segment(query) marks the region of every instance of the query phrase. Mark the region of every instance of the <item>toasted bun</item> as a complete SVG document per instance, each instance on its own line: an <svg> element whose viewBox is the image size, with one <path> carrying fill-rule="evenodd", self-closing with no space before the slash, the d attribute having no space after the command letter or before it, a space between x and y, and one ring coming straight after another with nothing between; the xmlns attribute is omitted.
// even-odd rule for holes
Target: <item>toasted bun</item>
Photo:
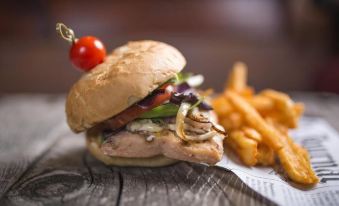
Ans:
<svg viewBox="0 0 339 206"><path fill-rule="evenodd" d="M74 84L69 93L66 102L66 109L67 121L71 129L75 132L81 132L117 114L145 97L160 85L182 70L186 63L185 59L179 51L173 47L164 43L153 41L134 41L122 46L114 50L112 54L107 56L104 62L100 64L90 71L82 76L79 81Z"/></svg>
<svg viewBox="0 0 339 206"><path fill-rule="evenodd" d="M134 158L114 157L108 156L104 154L103 153L100 149L98 141L99 137L90 136L89 137L87 133L87 147L91 154L99 160L106 164L106 165L123 166L129 166L150 167L160 167L169 165L173 164L179 160L170 159L162 155L146 158Z"/></svg>

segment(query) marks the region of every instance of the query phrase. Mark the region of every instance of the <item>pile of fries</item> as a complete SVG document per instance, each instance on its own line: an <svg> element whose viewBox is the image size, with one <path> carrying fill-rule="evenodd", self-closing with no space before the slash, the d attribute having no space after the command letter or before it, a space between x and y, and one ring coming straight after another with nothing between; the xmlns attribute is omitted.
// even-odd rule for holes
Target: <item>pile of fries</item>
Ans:
<svg viewBox="0 0 339 206"><path fill-rule="evenodd" d="M247 68L245 64L238 62L234 66L229 78L224 92L213 100L213 106L219 118L219 122L227 130L229 137L225 139L226 148L231 148L245 165L250 166L260 165L273 166L279 162L289 178L293 181L298 183L310 185L318 182L318 178L311 167L309 156L307 151L299 145L295 143L288 133L288 129L297 127L299 119L303 113L305 106L301 103L294 103L287 94L269 89L263 91L257 94L254 93L254 88L247 86Z"/></svg>

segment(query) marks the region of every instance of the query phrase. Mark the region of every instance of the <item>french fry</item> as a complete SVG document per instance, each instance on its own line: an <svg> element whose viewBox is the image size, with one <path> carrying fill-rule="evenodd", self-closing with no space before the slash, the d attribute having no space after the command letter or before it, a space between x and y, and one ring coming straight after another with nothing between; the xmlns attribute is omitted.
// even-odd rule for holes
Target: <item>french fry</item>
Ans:
<svg viewBox="0 0 339 206"><path fill-rule="evenodd" d="M298 121L303 114L305 109L304 107L304 104L302 103L295 103L294 108L294 110L297 116L298 119Z"/></svg>
<svg viewBox="0 0 339 206"><path fill-rule="evenodd" d="M212 100L212 105L215 111L219 117L224 117L231 113L234 110L232 106L227 99L221 95Z"/></svg>
<svg viewBox="0 0 339 206"><path fill-rule="evenodd" d="M247 103L245 99L236 93L232 91L227 91L226 96L237 110L243 115L246 121L249 125L260 133L262 134L263 139L274 151L278 151L282 146L280 134L270 125L265 122L265 121L255 109L248 103Z"/></svg>
<svg viewBox="0 0 339 206"><path fill-rule="evenodd" d="M265 121L249 103L247 103L245 99L237 94L231 91L227 92L227 96L230 100L237 110L243 114L248 124L261 133L265 142L276 152L283 167L287 174L293 181L304 184L314 184L318 182L318 179L309 163L302 153L301 154L298 148L290 137L281 133L274 127Z"/></svg>
<svg viewBox="0 0 339 206"><path fill-rule="evenodd" d="M247 87L238 93L242 96L250 99L251 98L254 96L254 89L251 87L247 86Z"/></svg>
<svg viewBox="0 0 339 206"><path fill-rule="evenodd" d="M254 98L250 98L246 100L261 114L263 114L268 113L268 112L273 110L274 108L274 101L271 99L267 97L260 95L256 95L252 97Z"/></svg>
<svg viewBox="0 0 339 206"><path fill-rule="evenodd" d="M246 136L258 142L258 143L262 142L262 138L261 134L256 131L255 129L248 127L243 127L242 130Z"/></svg>
<svg viewBox="0 0 339 206"><path fill-rule="evenodd" d="M247 87L247 67L244 63L240 62L236 62L234 65L232 70L229 76L229 78L227 82L227 89L235 91L240 93L246 89Z"/></svg>
<svg viewBox="0 0 339 206"><path fill-rule="evenodd" d="M304 104L293 102L287 94L269 89L255 95L252 87L247 86L247 68L245 64L238 62L234 66L230 75L223 95L219 96L213 101L213 105L220 119L220 123L227 129L230 135L225 139L225 143L231 147L245 165L249 166L260 165L269 166L275 164L276 157L278 157L281 165L290 179L297 183L308 184L314 184L318 182L318 178L311 167L309 154L306 149L295 143L288 133L288 128L297 128L298 122L304 111Z"/></svg>
<svg viewBox="0 0 339 206"><path fill-rule="evenodd" d="M295 147L298 151L298 152L302 154L306 160L310 163L310 157L308 151L304 148L298 144L295 143Z"/></svg>
<svg viewBox="0 0 339 206"><path fill-rule="evenodd" d="M236 130L238 131L235 131L231 132L228 138L226 138L226 144L229 145L238 156L243 163L248 166L253 166L257 164L257 153L258 153L257 149L258 143L254 140L246 137L242 131Z"/></svg>
<svg viewBox="0 0 339 206"><path fill-rule="evenodd" d="M295 144L292 139L288 136L283 135L284 138L283 143L283 148L278 151L277 154L279 158L281 164L287 174L289 178L298 183L305 184L309 184L309 185L317 183L319 181L318 178L313 170L309 161L308 154L306 156L305 150L302 150L299 145Z"/></svg>
<svg viewBox="0 0 339 206"><path fill-rule="evenodd" d="M269 166L274 164L275 162L275 155L273 150L265 144L262 143L258 145L258 151L257 160L257 164L265 166Z"/></svg>
<svg viewBox="0 0 339 206"><path fill-rule="evenodd" d="M295 128L297 127L299 118L294 103L287 94L269 89L270 90L266 90L261 93L262 95L270 98L274 101L277 108L280 112L278 113L281 114L280 121L281 122L283 122L288 125L289 128ZM297 105L297 109L300 109L300 104L298 107Z"/></svg>
<svg viewBox="0 0 339 206"><path fill-rule="evenodd" d="M281 133L284 135L288 135L288 127L286 125L282 124L279 122L278 122L271 117L266 117L265 119L267 123L274 127Z"/></svg>
<svg viewBox="0 0 339 206"><path fill-rule="evenodd" d="M227 118L223 118L220 120L220 124L227 130L236 130L241 128L244 123L244 122L243 118L241 114L237 112L233 112L229 114Z"/></svg>

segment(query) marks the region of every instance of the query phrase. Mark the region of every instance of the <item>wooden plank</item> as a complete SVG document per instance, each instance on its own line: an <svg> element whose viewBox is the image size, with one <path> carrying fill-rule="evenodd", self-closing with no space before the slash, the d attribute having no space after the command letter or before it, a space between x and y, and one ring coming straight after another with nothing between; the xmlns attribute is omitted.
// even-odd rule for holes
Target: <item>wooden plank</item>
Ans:
<svg viewBox="0 0 339 206"><path fill-rule="evenodd" d="M209 174L201 174L192 168L191 164L185 163L182 162L172 166L157 168L121 168L121 172L123 180L123 186L121 198L121 205L157 205L160 203L163 205L211 205L211 203L226 205L230 205L228 198L214 183L211 178L208 178ZM195 165L206 171L207 166Z"/></svg>
<svg viewBox="0 0 339 206"><path fill-rule="evenodd" d="M5 196L3 200L5 204L12 205L44 205L49 204L53 205L57 204L72 205L100 205L115 204L119 193L119 176L117 172L113 172L102 164L92 158L87 153L82 135L76 135L69 133L58 140L56 144L32 167L29 170L11 189Z"/></svg>
<svg viewBox="0 0 339 206"><path fill-rule="evenodd" d="M64 100L62 97L53 95L35 96L31 95L21 95L9 96L3 95L0 100L0 185L0 198L23 174L29 167L29 166L40 158L63 132L66 131L66 126L64 122L63 105Z"/></svg>

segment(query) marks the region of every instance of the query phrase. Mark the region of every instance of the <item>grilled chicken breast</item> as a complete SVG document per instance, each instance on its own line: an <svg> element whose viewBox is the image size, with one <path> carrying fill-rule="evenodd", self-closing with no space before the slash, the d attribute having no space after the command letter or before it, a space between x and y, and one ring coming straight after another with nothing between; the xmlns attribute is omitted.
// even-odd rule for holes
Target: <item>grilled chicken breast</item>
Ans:
<svg viewBox="0 0 339 206"><path fill-rule="evenodd" d="M101 150L105 155L117 157L137 157L144 158L156 156L161 154L169 158L192 162L205 163L212 165L220 161L223 154L223 136L219 135L215 135L214 137L202 142L186 142L182 140L169 130L166 130L159 133L149 136L151 138L145 138L143 135L126 131L119 132L119 133L106 139L101 146Z"/></svg>

